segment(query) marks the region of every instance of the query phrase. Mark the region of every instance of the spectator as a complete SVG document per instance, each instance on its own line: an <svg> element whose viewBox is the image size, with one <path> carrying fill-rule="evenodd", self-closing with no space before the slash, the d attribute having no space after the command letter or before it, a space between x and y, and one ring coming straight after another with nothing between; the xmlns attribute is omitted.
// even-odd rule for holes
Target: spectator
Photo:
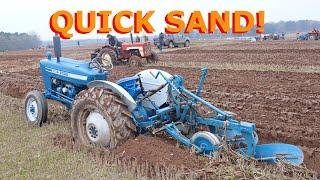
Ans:
<svg viewBox="0 0 320 180"><path fill-rule="evenodd" d="M139 36L136 36L136 42L140 42L141 41Z"/></svg>
<svg viewBox="0 0 320 180"><path fill-rule="evenodd" d="M159 47L157 47L161 50L159 51L162 51L164 44L164 34L161 32L159 35Z"/></svg>

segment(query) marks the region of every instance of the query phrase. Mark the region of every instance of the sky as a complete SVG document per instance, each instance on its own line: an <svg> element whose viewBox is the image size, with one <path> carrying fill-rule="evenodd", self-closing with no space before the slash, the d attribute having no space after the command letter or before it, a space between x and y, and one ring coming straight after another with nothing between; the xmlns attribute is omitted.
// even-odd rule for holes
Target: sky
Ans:
<svg viewBox="0 0 320 180"><path fill-rule="evenodd" d="M1 3L0 10L0 31L9 32L35 32L40 35L42 40L50 40L53 34L49 26L49 20L52 14L59 10L66 10L73 13L81 9L84 13L93 10L97 11L104 10L112 11L113 15L122 10L127 10L134 11L141 10L144 12L155 9L155 13L149 21L154 27L158 33L163 30L166 25L164 18L167 13L173 10L181 10L185 12L185 22L188 18L191 11L200 10L206 19L205 14L215 9L220 12L227 11L245 10L254 14L261 10L265 11L265 22L274 22L292 20L320 20L320 0L260 0L172 0L6 0L5 3ZM94 33L87 35L74 34L73 39L102 38L106 35L98 35ZM124 20L125 25L133 22L129 20Z"/></svg>

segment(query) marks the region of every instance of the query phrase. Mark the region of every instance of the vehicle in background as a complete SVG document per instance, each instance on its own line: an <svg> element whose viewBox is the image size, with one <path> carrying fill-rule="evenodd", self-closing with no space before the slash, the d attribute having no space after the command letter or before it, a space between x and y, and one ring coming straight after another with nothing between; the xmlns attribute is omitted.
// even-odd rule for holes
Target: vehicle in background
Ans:
<svg viewBox="0 0 320 180"><path fill-rule="evenodd" d="M307 34L300 34L302 35L298 34L297 36L297 40L300 41L304 41L309 40L309 35Z"/></svg>
<svg viewBox="0 0 320 180"><path fill-rule="evenodd" d="M280 33L282 34L278 33L273 33L275 34L264 34L259 37L260 36L256 37L257 41L262 39L263 40L265 41L270 40L284 40L285 38L285 33Z"/></svg>
<svg viewBox="0 0 320 180"><path fill-rule="evenodd" d="M166 46L170 48L179 47L183 46L184 47L189 47L190 45L190 41L189 37L187 37L183 34L171 35L173 34L164 34L164 45L162 46ZM159 37L157 37L153 39L153 41L155 46L159 46L160 45L159 41Z"/></svg>
<svg viewBox="0 0 320 180"><path fill-rule="evenodd" d="M320 40L320 30L319 30L315 28L310 32L308 32L308 39L311 40Z"/></svg>
<svg viewBox="0 0 320 180"><path fill-rule="evenodd" d="M299 33L297 33L297 40L299 41L314 40L320 40L320 30L319 30L315 28L310 32L301 34Z"/></svg>

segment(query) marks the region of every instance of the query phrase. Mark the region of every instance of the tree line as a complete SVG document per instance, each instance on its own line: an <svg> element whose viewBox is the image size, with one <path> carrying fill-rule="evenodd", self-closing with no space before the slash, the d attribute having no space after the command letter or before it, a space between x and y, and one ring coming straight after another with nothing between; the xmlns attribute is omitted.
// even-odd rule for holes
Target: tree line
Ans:
<svg viewBox="0 0 320 180"><path fill-rule="evenodd" d="M269 23L265 23L264 28L265 34L282 33L286 33L284 34L291 33L296 33L309 32L313 30L314 28L316 29L320 29L320 21L306 20L301 20L297 21L282 21L275 23L273 22ZM191 32L188 36L193 39L202 39L223 38L229 37L248 36L257 36L255 27L252 30L247 33L243 34L235 34L231 33L225 34L220 33L218 30L215 33L211 34L205 33L207 34L201 34L197 31L195 31Z"/></svg>
<svg viewBox="0 0 320 180"><path fill-rule="evenodd" d="M38 35L34 33L17 33L0 32L0 51L4 51L21 50L32 49L39 48L40 47L42 43Z"/></svg>

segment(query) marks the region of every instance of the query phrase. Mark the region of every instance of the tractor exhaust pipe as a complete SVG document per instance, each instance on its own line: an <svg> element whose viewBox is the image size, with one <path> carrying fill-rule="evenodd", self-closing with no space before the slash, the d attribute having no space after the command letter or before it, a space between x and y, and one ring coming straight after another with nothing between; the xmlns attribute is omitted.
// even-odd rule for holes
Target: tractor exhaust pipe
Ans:
<svg viewBox="0 0 320 180"><path fill-rule="evenodd" d="M53 39L54 53L55 57L57 58L57 62L60 62L60 57L62 56L61 49L61 42L60 38L56 33L54 37L53 35Z"/></svg>

